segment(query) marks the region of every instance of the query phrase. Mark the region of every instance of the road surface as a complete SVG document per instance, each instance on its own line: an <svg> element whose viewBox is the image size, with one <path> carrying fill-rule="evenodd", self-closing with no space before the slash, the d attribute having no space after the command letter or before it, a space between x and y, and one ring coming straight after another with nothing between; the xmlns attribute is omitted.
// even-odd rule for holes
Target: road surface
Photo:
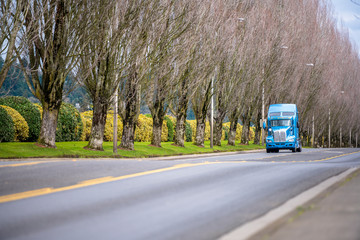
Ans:
<svg viewBox="0 0 360 240"><path fill-rule="evenodd" d="M304 149L303 153L292 153L288 151L269 154L261 152L179 159L149 159L135 160L101 159L55 159L23 161L0 161L0 239L181 239L217 239L236 228L263 215L297 195L329 178L352 168L360 168L360 149Z"/></svg>

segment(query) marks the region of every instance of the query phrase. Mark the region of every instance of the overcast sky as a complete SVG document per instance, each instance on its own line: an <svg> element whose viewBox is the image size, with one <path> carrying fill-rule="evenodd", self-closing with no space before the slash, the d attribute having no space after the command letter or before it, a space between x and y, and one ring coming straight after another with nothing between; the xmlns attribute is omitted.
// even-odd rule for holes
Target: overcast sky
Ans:
<svg viewBox="0 0 360 240"><path fill-rule="evenodd" d="M349 29L349 33L351 41L353 41L357 46L358 51L360 54L360 0L330 0L333 4L336 17L342 21L343 25Z"/></svg>

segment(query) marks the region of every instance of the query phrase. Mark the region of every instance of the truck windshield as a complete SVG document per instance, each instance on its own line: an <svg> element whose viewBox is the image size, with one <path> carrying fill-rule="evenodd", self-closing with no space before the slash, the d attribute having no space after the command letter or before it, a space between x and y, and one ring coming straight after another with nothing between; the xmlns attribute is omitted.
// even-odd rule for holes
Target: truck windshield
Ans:
<svg viewBox="0 0 360 240"><path fill-rule="evenodd" d="M291 126L291 120L273 120L272 119L271 124L273 127L280 126Z"/></svg>

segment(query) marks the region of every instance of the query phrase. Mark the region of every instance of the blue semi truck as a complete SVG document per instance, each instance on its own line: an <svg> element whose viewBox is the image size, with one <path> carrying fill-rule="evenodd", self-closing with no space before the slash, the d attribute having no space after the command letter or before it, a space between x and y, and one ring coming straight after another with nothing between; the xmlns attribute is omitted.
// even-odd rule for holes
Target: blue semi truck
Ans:
<svg viewBox="0 0 360 240"><path fill-rule="evenodd" d="M296 104L274 104L269 106L267 121L267 128L266 126L266 122L263 122L263 128L268 131L268 135L266 138L266 149L267 153L274 152L279 152L280 149L287 149L292 150L292 152L302 152L301 141L299 134L299 117Z"/></svg>

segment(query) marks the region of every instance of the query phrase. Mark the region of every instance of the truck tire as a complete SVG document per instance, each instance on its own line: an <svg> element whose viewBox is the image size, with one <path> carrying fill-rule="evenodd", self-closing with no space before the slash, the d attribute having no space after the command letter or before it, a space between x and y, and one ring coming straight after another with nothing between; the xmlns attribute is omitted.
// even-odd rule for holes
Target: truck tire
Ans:
<svg viewBox="0 0 360 240"><path fill-rule="evenodd" d="M269 153L271 152L270 149L266 149L266 152Z"/></svg>
<svg viewBox="0 0 360 240"><path fill-rule="evenodd" d="M302 152L302 147L300 143L299 148L297 148L297 152Z"/></svg>

